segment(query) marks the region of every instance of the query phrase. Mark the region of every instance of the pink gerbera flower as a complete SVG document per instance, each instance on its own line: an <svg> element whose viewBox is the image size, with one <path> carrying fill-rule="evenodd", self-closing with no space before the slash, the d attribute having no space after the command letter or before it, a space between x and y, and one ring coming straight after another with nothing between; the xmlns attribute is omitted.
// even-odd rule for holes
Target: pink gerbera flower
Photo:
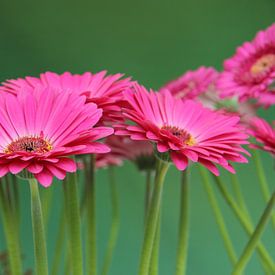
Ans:
<svg viewBox="0 0 275 275"><path fill-rule="evenodd" d="M52 72L41 73L40 78L32 77L27 77L24 79L20 78L15 80L7 80L0 89L12 93L16 93L23 87L28 87L32 88L39 87L50 87L60 91L77 93L81 95L85 94L87 98L87 102L92 102L97 104L99 108L103 108L103 119L111 120L117 117L116 114L120 109L117 103L121 100L122 93L125 89L130 87L132 83L129 78L125 79L121 79L124 74L106 75L107 71L101 71L101 72L94 74L87 72L81 75L75 74L74 75L69 72L66 72L60 75Z"/></svg>
<svg viewBox="0 0 275 275"><path fill-rule="evenodd" d="M260 144L251 144L251 148L261 149L270 153L274 156L275 156L275 130L274 126L273 129L270 124L263 119L256 117L251 120L250 127L248 131L250 135L254 137ZM275 126L275 120L273 123L274 123Z"/></svg>
<svg viewBox="0 0 275 275"><path fill-rule="evenodd" d="M154 165L153 147L151 143L147 141L134 141L127 137L123 136L111 136L107 138L104 143L112 150L108 153L104 154L98 154L96 158L96 167L99 168L106 167L112 165L122 165L124 160L130 160L135 162L141 170L148 169L152 168L152 162Z"/></svg>
<svg viewBox="0 0 275 275"><path fill-rule="evenodd" d="M92 103L86 103L86 98L75 93L66 93L58 92L51 88L38 88L34 91L31 89L23 89L18 92L16 96L9 93L1 93L0 98L0 176L2 177L8 173L17 174L24 169L33 174L36 179L45 187L50 185L54 176L61 180L65 178L66 172L76 172L76 164L74 160L68 157L75 155L94 153L105 153L110 150L107 146L95 141L113 133L113 129L106 127L93 127L102 116L102 110Z"/></svg>
<svg viewBox="0 0 275 275"><path fill-rule="evenodd" d="M238 162L248 162L240 153L248 153L240 146L247 143L247 136L242 130L239 124L239 117L223 115L205 108L199 103L190 100L184 101L173 98L170 93L160 93L148 92L143 86L134 85L135 92L125 92L125 96L130 105L124 109L125 119L133 122L137 125L120 124L115 134L122 135L127 135L134 140L147 140L156 144L156 150L162 157L164 153L168 154L173 162L179 170L184 170L188 164L188 160L200 163L205 166L216 175L220 173L214 164L219 164L226 169L233 173L234 170L229 161Z"/></svg>
<svg viewBox="0 0 275 275"><path fill-rule="evenodd" d="M218 76L218 72L214 68L210 67L205 67L203 66L194 71L188 71L184 74L175 80L171 81L162 87L160 88L160 92L165 92L163 91L169 90L175 98L188 99L196 99L204 103L204 105L212 107L213 104L218 101L218 96L215 87L215 82Z"/></svg>
<svg viewBox="0 0 275 275"><path fill-rule="evenodd" d="M267 107L275 103L275 90L274 86L275 76L275 24L274 24L265 30L258 33L252 42L245 42L242 46L238 48L236 54L232 57L224 62L224 71L220 76L217 85L221 92L221 97L228 97L237 96L241 102L251 99L256 99L259 105L262 105Z"/></svg>

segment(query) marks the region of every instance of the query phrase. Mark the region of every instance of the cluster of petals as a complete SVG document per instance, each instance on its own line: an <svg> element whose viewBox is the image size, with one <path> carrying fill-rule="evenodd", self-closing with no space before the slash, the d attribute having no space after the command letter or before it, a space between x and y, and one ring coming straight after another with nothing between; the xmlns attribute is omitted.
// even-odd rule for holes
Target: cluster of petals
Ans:
<svg viewBox="0 0 275 275"><path fill-rule="evenodd" d="M243 102L253 98L260 105L267 107L275 103L275 89L274 85L275 79L275 23L265 30L258 32L255 38L250 42L245 42L242 46L238 47L235 55L224 62L224 72L221 73L217 82L217 86L221 93L221 97L228 97L237 96L240 101Z"/></svg>
<svg viewBox="0 0 275 275"><path fill-rule="evenodd" d="M96 157L96 167L101 168L109 166L113 166L122 165L124 160L130 160L134 161L140 157L153 156L153 147L151 143L147 141L134 141L129 138L124 136L119 136L113 135L105 139L104 143L109 147L111 151L105 154L98 154Z"/></svg>
<svg viewBox="0 0 275 275"><path fill-rule="evenodd" d="M51 185L54 176L61 180L65 178L67 172L75 172L77 168L75 161L70 156L85 154L96 153L106 153L110 151L109 147L96 141L113 133L113 129L108 127L95 127L102 115L102 110L98 108L95 103L86 103L86 97L78 94L69 92L67 93L48 87L37 87L33 88L29 86L21 89L15 94L1 92L0 97L0 176L2 177L8 173L17 174L25 169L32 174L45 187Z"/></svg>
<svg viewBox="0 0 275 275"><path fill-rule="evenodd" d="M250 126L248 131L251 136L254 137L259 144L251 144L250 147L258 149L261 149L270 153L274 156L275 156L275 127L272 128L272 127L268 122L263 119L258 117L254 117L250 122ZM275 120L273 123L274 123L275 126Z"/></svg>
<svg viewBox="0 0 275 275"><path fill-rule="evenodd" d="M159 89L161 93L169 90L175 98L188 99L193 99L201 101L205 105L211 107L218 101L218 96L217 92L215 88L215 83L218 77L218 72L214 68L201 66L196 70L192 71L188 71L184 74L178 78L169 82Z"/></svg>
<svg viewBox="0 0 275 275"><path fill-rule="evenodd" d="M94 74L87 72L81 75L77 74L71 74L70 72L66 72L60 75L52 72L43 73L38 77L30 77L7 80L0 89L0 91L9 92L15 94L23 88L44 88L49 87L59 91L75 93L86 96L88 102L93 102L100 108L103 110L103 115L102 120L114 120L118 117L116 113L120 111L119 103L121 100L123 91L133 85L129 78L122 79L123 74L107 75L107 71L103 71Z"/></svg>
<svg viewBox="0 0 275 275"><path fill-rule="evenodd" d="M220 165L234 174L234 170L230 162L247 162L247 160L242 154L249 154L246 150L240 146L247 143L247 135L243 130L239 123L240 118L237 116L230 116L221 114L204 107L199 103L194 101L188 100L183 101L175 98L168 92L159 93L149 92L143 87L136 84L132 91L125 91L125 97L129 105L123 109L123 114L125 118L125 123L117 125L116 134L129 136L133 140L145 140L153 142L156 146L156 150L161 154L168 153L171 159L178 169L182 170L186 169L189 160L193 162L199 162L216 175L220 175L216 164ZM135 125L128 124L127 121L135 122Z"/></svg>

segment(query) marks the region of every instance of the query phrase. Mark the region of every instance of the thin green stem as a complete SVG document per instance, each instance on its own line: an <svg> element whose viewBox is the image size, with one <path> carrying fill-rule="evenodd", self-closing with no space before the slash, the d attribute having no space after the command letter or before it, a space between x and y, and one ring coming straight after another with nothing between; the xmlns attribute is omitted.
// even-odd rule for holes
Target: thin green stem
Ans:
<svg viewBox="0 0 275 275"><path fill-rule="evenodd" d="M40 198L38 184L35 178L27 180L29 181L31 196L31 208L32 220L33 238L34 244L35 260L36 274L43 275L48 275L48 267L47 252L45 235L42 210Z"/></svg>
<svg viewBox="0 0 275 275"><path fill-rule="evenodd" d="M95 156L92 155L90 160L90 164L87 168L89 172L90 176L89 178L91 182L87 182L86 206L87 224L87 236L86 240L87 244L87 256L86 260L87 268L87 274L90 275L96 275L97 273L97 257L96 234L96 200L95 177Z"/></svg>
<svg viewBox="0 0 275 275"><path fill-rule="evenodd" d="M145 185L146 183L145 190L145 199L144 220L146 223L146 215L147 217L150 202L151 192L151 177L152 171L150 169L145 172L146 174L146 180Z"/></svg>
<svg viewBox="0 0 275 275"><path fill-rule="evenodd" d="M261 190L265 202L268 202L270 198L271 197L269 188L265 174L261 159L260 154L257 150L253 150L253 154L252 152L254 163L255 163L256 171L258 177ZM274 229L275 227L275 212L272 216L272 222Z"/></svg>
<svg viewBox="0 0 275 275"><path fill-rule="evenodd" d="M160 242L161 224L161 209L159 215L159 216L157 224L157 227L154 239L154 242L151 255L150 264L149 274L152 275L156 275L158 274L159 262L159 254Z"/></svg>
<svg viewBox="0 0 275 275"><path fill-rule="evenodd" d="M158 168L157 172L155 176L154 188L147 218L143 243L141 256L139 268L139 275L148 275L149 271L150 261L154 240L156 232L158 219L160 210L161 200L163 188L164 179L168 169L169 163L159 160L157 161L161 162Z"/></svg>
<svg viewBox="0 0 275 275"><path fill-rule="evenodd" d="M113 256L114 249L117 241L118 236L120 219L119 210L119 206L118 195L115 177L114 169L113 165L108 168L109 174L109 182L111 197L112 215L112 219L109 237L109 239L103 263L102 275L107 275L109 272Z"/></svg>
<svg viewBox="0 0 275 275"><path fill-rule="evenodd" d="M187 260L188 243L189 233L189 170L185 170L187 171L182 172L181 183L181 187L180 195L181 193L180 204L180 209L179 230L178 234L179 238L177 252L176 266L176 270L175 274L178 275L182 275L186 274Z"/></svg>
<svg viewBox="0 0 275 275"><path fill-rule="evenodd" d="M66 180L63 184L65 201L66 222L68 229L68 234L70 253L70 260L72 268L73 275L83 275L83 261L82 252L81 229L80 214L79 207L79 203L77 183L77 177L76 172L72 174L68 174Z"/></svg>
<svg viewBox="0 0 275 275"><path fill-rule="evenodd" d="M236 264L237 260L236 252L235 251L231 240L229 234L228 230L221 211L213 189L212 189L210 180L206 171L204 167L200 167L200 172L205 190L207 194L209 202L211 206L215 216L216 222L219 228L220 233L222 238L229 258L233 266Z"/></svg>
<svg viewBox="0 0 275 275"><path fill-rule="evenodd" d="M64 235L65 229L65 213L64 209L62 209L61 216L59 223L57 236L56 243L53 256L53 262L51 270L51 275L56 275L60 274L59 271L61 261L62 257L62 251L65 239L65 233Z"/></svg>
<svg viewBox="0 0 275 275"><path fill-rule="evenodd" d="M214 180L220 192L224 199L232 210L235 215L238 219L240 223L249 237L252 235L253 231L253 226L243 211L240 209L235 201L226 189L223 183L219 177L214 176ZM275 272L275 266L270 256L261 242L259 242L257 246L257 251L259 254L265 265L273 272Z"/></svg>
<svg viewBox="0 0 275 275"><path fill-rule="evenodd" d="M14 227L16 227L17 222L15 222L15 219L14 214L7 199L6 195L5 195L2 182L0 182L0 208L3 224L5 235L7 245L9 265L10 269L12 275L21 275L22 273L22 268L20 248L18 236L18 232Z"/></svg>
<svg viewBox="0 0 275 275"><path fill-rule="evenodd" d="M240 258L236 265L232 274L235 275L241 275L250 258L262 235L267 224L272 213L273 207L275 203L275 192L274 192L269 201L261 217L259 222L256 227Z"/></svg>

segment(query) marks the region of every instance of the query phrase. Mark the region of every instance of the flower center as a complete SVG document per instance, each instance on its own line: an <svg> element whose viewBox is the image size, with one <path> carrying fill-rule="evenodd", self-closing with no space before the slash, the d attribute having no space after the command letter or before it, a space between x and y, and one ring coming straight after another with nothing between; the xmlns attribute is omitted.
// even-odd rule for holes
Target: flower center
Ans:
<svg viewBox="0 0 275 275"><path fill-rule="evenodd" d="M195 145L196 141L195 140L192 136L192 135L187 132L187 131L174 126L171 126L167 125L160 128L163 130L169 131L173 136L174 136L178 138L186 145L191 146Z"/></svg>
<svg viewBox="0 0 275 275"><path fill-rule="evenodd" d="M20 152L39 153L45 153L49 151L53 148L51 144L46 140L43 138L43 134L39 136L27 136L21 137L13 141L5 148L4 153L8 154L16 152Z"/></svg>
<svg viewBox="0 0 275 275"><path fill-rule="evenodd" d="M260 74L268 72L271 68L275 66L275 54L271 53L272 54L268 54L264 55L257 60L251 67L250 70L251 74L255 76Z"/></svg>

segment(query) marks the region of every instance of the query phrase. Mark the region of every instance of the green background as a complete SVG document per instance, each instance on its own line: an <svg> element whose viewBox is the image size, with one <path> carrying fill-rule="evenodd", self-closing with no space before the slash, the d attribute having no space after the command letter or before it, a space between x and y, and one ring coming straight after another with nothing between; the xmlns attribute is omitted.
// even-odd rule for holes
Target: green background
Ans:
<svg viewBox="0 0 275 275"><path fill-rule="evenodd" d="M234 53L235 47L252 38L258 30L263 29L275 21L275 0L230 0L186 1L182 0L98 1L12 1L2 0L0 22L0 80L38 74L47 70L58 72L70 71L76 73L106 69L111 73L122 72L133 77L148 87L157 89L168 80L172 79L189 69L194 69L201 65L213 66L221 70L223 60ZM196 275L211 275L230 274L230 263L227 257L212 213L195 166L192 168L190 241L187 274ZM136 275L142 238L143 214L144 177L138 173L133 164L127 163L124 166L116 169L119 188L121 211L121 227L118 244L110 274L115 275ZM173 275L177 240L177 223L179 212L179 174L175 168L171 168L167 177L164 194L160 262L160 275ZM101 263L108 234L110 218L109 194L106 169L97 173L97 203L99 263ZM255 174L255 169L252 162L248 165L236 166L242 183L242 188L254 221L257 221L264 207L263 201ZM29 192L27 183L20 183L22 217L21 222L21 238L25 255L24 266L33 267L33 258ZM48 235L48 252L51 263L52 259L62 199L61 183L54 183L54 202ZM222 200L220 200L225 218L239 255L247 240L242 229ZM272 159L266 154L262 154L270 187L274 189L274 175ZM275 257L274 233L269 226L263 237L265 243ZM255 254L248 266L246 274L257 275L263 273ZM260 114L270 120L274 118L274 107L266 111L260 110ZM1 226L0 249L5 247ZM221 175L227 181L228 172Z"/></svg>

